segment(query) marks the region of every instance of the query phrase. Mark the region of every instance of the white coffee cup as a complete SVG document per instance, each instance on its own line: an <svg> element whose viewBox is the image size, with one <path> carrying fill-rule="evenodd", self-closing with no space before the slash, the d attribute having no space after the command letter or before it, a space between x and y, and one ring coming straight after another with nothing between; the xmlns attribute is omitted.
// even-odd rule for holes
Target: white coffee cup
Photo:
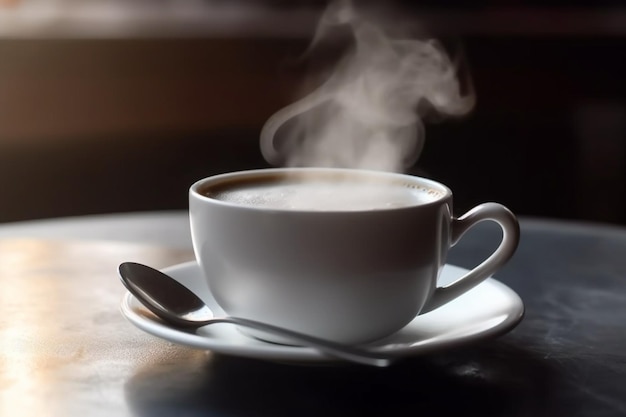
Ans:
<svg viewBox="0 0 626 417"><path fill-rule="evenodd" d="M417 315L433 310L461 295L490 276L513 255L519 241L519 227L515 216L504 206L494 203L481 204L457 219L452 214L452 192L445 186L434 181L414 176L374 171L322 168L281 168L235 172L209 177L194 183L190 189L190 223L195 254L215 299L227 314L263 322L346 344L360 344L380 339L401 329ZM495 221L503 230L503 239L493 254L450 286L438 287L437 281L448 251L470 227L485 220ZM274 341L284 342L268 335L259 335Z"/></svg>

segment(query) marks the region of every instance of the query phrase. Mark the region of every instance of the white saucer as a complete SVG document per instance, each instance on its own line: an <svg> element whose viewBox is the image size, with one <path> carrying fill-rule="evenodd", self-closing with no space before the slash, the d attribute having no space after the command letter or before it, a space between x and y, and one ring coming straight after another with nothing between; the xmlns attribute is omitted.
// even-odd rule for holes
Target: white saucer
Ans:
<svg viewBox="0 0 626 417"><path fill-rule="evenodd" d="M503 334L517 325L523 317L524 309L523 302L515 292L495 279L490 278L460 297L432 312L418 316L404 328L395 334L370 346L372 350L386 353L391 357L404 357L457 346L462 344ZM138 328L157 337L179 344L224 354L268 360L284 361L327 362L333 360L312 348L288 346L268 343L245 336L232 324L215 324L192 330L177 329L167 325L142 306L130 293L126 293L121 303L122 314ZM201 271L195 261L165 268L163 271L191 289L210 306L216 316L223 315L223 311L218 307L202 277ZM441 274L440 285L449 284L468 270L447 264Z"/></svg>

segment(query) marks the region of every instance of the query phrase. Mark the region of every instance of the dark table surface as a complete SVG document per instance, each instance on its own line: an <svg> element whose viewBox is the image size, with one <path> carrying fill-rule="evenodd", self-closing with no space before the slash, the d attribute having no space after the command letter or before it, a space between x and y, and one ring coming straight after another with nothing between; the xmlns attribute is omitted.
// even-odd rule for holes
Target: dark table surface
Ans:
<svg viewBox="0 0 626 417"><path fill-rule="evenodd" d="M218 355L181 346L147 335L126 322L119 312L119 303L124 291L116 275L117 264L129 258L161 267L192 259L185 212L75 218L0 226L0 416L125 416L205 416L451 415L458 416L626 416L626 228L523 219L521 244L513 260L495 276L523 297L527 313L518 327L506 335L470 345L410 358L384 369L344 364L319 366L276 363ZM450 254L449 263L469 267L489 253L497 243L500 233L495 227L479 225Z"/></svg>

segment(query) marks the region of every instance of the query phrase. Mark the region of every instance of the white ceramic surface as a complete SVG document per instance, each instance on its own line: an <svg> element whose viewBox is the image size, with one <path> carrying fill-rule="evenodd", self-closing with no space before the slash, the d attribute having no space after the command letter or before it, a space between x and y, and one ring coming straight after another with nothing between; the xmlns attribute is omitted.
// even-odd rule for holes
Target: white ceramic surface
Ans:
<svg viewBox="0 0 626 417"><path fill-rule="evenodd" d="M453 347L474 341L503 334L516 326L523 317L524 309L523 302L515 292L497 280L490 278L454 300L436 310L416 317L405 327L393 335L370 345L373 350L386 353L393 357L405 357ZM231 324L217 324L194 330L184 330L171 327L147 311L130 293L126 293L121 303L121 311L130 322L143 331L163 339L179 344L229 355L277 361L326 362L334 360L311 348L281 345L264 342L245 335ZM165 272L195 292L212 308L216 315L223 314L210 293L197 263L189 262L164 269ZM452 282L468 270L447 264L443 269L441 279L442 284Z"/></svg>
<svg viewBox="0 0 626 417"><path fill-rule="evenodd" d="M192 184L189 194L190 225L195 256L205 273L214 297L229 315L273 324L283 328L344 344L361 344L385 337L403 328L418 314L435 309L469 290L496 272L514 254L519 238L519 228L514 215L504 206L494 203L480 204L459 218L452 216L452 192L444 185L428 179L403 174L375 171L327 168L278 168L233 172L209 177ZM468 229L483 221L493 221L502 228L502 240L496 250L476 267L450 285L442 286L438 279L449 248L457 243ZM223 190L262 187L261 201L267 196L294 196L281 187L307 187L301 196L309 202L352 201L362 199L363 193L356 196L347 190L365 191L366 199L390 203L397 194L409 202L389 207L350 209L352 203L341 204L341 208L316 209L309 205L299 209L232 202L213 197ZM330 190L337 184L343 184L342 191L333 197L313 191ZM263 338L279 341L284 340L265 334Z"/></svg>

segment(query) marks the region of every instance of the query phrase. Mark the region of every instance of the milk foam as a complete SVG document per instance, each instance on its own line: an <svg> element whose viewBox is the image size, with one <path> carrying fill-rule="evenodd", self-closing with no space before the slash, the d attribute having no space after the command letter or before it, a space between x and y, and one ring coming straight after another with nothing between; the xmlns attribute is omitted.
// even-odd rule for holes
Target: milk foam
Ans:
<svg viewBox="0 0 626 417"><path fill-rule="evenodd" d="M378 184L354 182L341 182L308 181L297 183L251 183L234 187L221 189L215 192L209 192L208 197L240 205L289 210L342 211L353 211L383 209L423 204L437 199L441 193L424 188L417 188L410 185L392 184Z"/></svg>

